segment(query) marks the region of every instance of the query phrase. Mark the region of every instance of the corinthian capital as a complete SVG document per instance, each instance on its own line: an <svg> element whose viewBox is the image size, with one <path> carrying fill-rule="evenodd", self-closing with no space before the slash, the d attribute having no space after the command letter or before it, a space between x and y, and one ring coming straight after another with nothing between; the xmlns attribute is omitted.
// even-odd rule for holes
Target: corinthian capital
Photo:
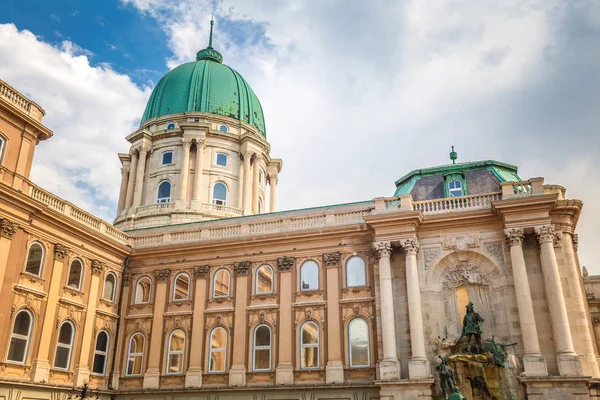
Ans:
<svg viewBox="0 0 600 400"><path fill-rule="evenodd" d="M573 246L575 251L578 251L579 239L579 238L578 234L573 234L572 236Z"/></svg>
<svg viewBox="0 0 600 400"><path fill-rule="evenodd" d="M401 245L407 254L408 255L416 255L419 249L419 242L417 238L409 238L411 239L402 240Z"/></svg>
<svg viewBox="0 0 600 400"><path fill-rule="evenodd" d="M506 228L508 229L504 229L504 233L506 240L510 247L511 246L522 245L524 236L524 230L521 228Z"/></svg>
<svg viewBox="0 0 600 400"><path fill-rule="evenodd" d="M381 259L383 257L388 258L390 257L392 252L391 243L388 241L379 241L381 242L377 242L373 243L373 248L375 252L376 258Z"/></svg>
<svg viewBox="0 0 600 400"><path fill-rule="evenodd" d="M243 261L241 262L235 262L234 265L234 272L235 270L236 275L247 275L251 265L251 261Z"/></svg>
<svg viewBox="0 0 600 400"><path fill-rule="evenodd" d="M160 270L155 270L154 272L156 280L160 282L167 282L171 274L171 270L169 269L158 269Z"/></svg>
<svg viewBox="0 0 600 400"><path fill-rule="evenodd" d="M278 181L278 175L276 174L268 174L267 177L267 181L272 185L277 185Z"/></svg>
<svg viewBox="0 0 600 400"><path fill-rule="evenodd" d="M182 145L185 147L189 148L191 146L192 142L192 138L187 137L183 137L182 140Z"/></svg>
<svg viewBox="0 0 600 400"><path fill-rule="evenodd" d="M63 261L68 255L69 251L69 248L61 244L55 244L54 249L54 256L55 260L59 261Z"/></svg>
<svg viewBox="0 0 600 400"><path fill-rule="evenodd" d="M2 218L1 220L0 218L0 235L8 239L12 239L13 235L17 232L18 227L16 224L12 222L7 219Z"/></svg>
<svg viewBox="0 0 600 400"><path fill-rule="evenodd" d="M340 257L341 256L340 252L335 252L331 253L327 253L323 254L323 258L325 266L329 267L330 266L337 266L339 265Z"/></svg>
<svg viewBox="0 0 600 400"><path fill-rule="evenodd" d="M540 244L549 242L554 244L558 244L562 236L562 232L555 232L555 227L553 224L537 226L534 229L534 230Z"/></svg>
<svg viewBox="0 0 600 400"><path fill-rule="evenodd" d="M92 271L93 275L101 275L101 274L105 267L105 264L98 260L94 259L91 264L92 266Z"/></svg>

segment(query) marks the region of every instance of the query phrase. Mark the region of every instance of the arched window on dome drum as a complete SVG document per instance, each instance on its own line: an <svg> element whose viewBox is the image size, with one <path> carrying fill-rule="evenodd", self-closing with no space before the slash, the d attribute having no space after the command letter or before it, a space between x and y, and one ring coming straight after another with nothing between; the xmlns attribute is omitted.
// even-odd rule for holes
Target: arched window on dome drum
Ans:
<svg viewBox="0 0 600 400"><path fill-rule="evenodd" d="M109 335L105 330L101 330L97 335L93 361L92 372L94 374L104 375L106 368L106 362L108 357L109 341Z"/></svg>
<svg viewBox="0 0 600 400"><path fill-rule="evenodd" d="M225 269L219 269L215 274L213 280L213 298L224 297L229 297L230 276L229 271Z"/></svg>
<svg viewBox="0 0 600 400"><path fill-rule="evenodd" d="M354 368L361 367L370 367L370 339L368 323L362 318L355 318L350 321L348 328L349 358L350 363L350 367Z"/></svg>
<svg viewBox="0 0 600 400"><path fill-rule="evenodd" d="M138 376L142 374L143 361L145 342L145 338L143 334L138 332L132 335L129 341L126 371L126 376Z"/></svg>
<svg viewBox="0 0 600 400"><path fill-rule="evenodd" d="M352 256L347 260L346 265L346 287L357 287L366 285L366 271L365 262L363 258L359 256Z"/></svg>
<svg viewBox="0 0 600 400"><path fill-rule="evenodd" d="M209 349L209 373L221 372L225 372L226 366L227 333L223 327L215 327L210 334Z"/></svg>
<svg viewBox="0 0 600 400"><path fill-rule="evenodd" d="M145 276L140 278L137 282L136 286L136 290L134 300L135 298L134 304L146 304L150 302L151 286L151 281L149 277Z"/></svg>
<svg viewBox="0 0 600 400"><path fill-rule="evenodd" d="M71 321L65 321L61 326L58 334L58 338L56 347L56 351L54 361L54 367L59 369L68 370L70 366L71 357L75 332L75 328Z"/></svg>
<svg viewBox="0 0 600 400"><path fill-rule="evenodd" d="M224 206L227 205L227 188L225 184L221 182L217 182L213 187L213 191L212 202L213 204L220 205Z"/></svg>
<svg viewBox="0 0 600 400"><path fill-rule="evenodd" d="M27 310L21 310L16 316L14 320L7 357L7 361L24 364L26 361L31 336L33 321L32 314Z"/></svg>
<svg viewBox="0 0 600 400"><path fill-rule="evenodd" d="M168 181L164 181L159 184L157 192L157 203L167 203L171 201L171 183Z"/></svg>
<svg viewBox="0 0 600 400"><path fill-rule="evenodd" d="M273 293L273 269L268 265L262 265L256 270L255 277L255 294L260 294Z"/></svg>
<svg viewBox="0 0 600 400"><path fill-rule="evenodd" d="M172 297L173 301L184 301L189 299L190 279L186 273L182 272L177 275L174 280L173 291L173 295Z"/></svg>
<svg viewBox="0 0 600 400"><path fill-rule="evenodd" d="M253 371L267 371L271 369L271 330L268 325L263 324L256 327L254 332L253 349Z"/></svg>
<svg viewBox="0 0 600 400"><path fill-rule="evenodd" d="M103 299L109 301L114 302L115 298L116 286L116 279L114 274L110 273L108 273L105 279L104 286L103 295Z"/></svg>
<svg viewBox="0 0 600 400"><path fill-rule="evenodd" d="M80 290L83 272L83 263L78 259L74 259L71 263L69 271L67 286L73 289Z"/></svg>
<svg viewBox="0 0 600 400"><path fill-rule="evenodd" d="M307 321L301 325L300 332L300 369L318 369L320 365L319 354L320 351L319 346L319 340L320 334L318 325L312 321Z"/></svg>
<svg viewBox="0 0 600 400"><path fill-rule="evenodd" d="M300 270L300 287L301 291L319 290L319 269L318 264L314 261L310 260L303 263Z"/></svg>
<svg viewBox="0 0 600 400"><path fill-rule="evenodd" d="M166 375L177 375L183 373L184 363L185 339L185 333L180 329L176 329L169 335L167 351L167 358Z"/></svg>
<svg viewBox="0 0 600 400"><path fill-rule="evenodd" d="M44 258L45 252L44 248L41 243L37 242L33 242L29 247L27 260L25 268L25 272L38 276L42 276L42 269Z"/></svg>

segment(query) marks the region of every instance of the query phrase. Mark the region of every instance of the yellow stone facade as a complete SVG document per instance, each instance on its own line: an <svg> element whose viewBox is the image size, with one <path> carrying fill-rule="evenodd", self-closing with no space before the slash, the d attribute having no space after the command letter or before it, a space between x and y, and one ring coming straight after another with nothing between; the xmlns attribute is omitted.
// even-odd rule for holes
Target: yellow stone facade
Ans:
<svg viewBox="0 0 600 400"><path fill-rule="evenodd" d="M544 184L542 177L500 184L497 191L447 199L414 201L411 195L310 209L268 213L258 207L258 199L275 210L274 192L282 160L270 159L268 143L248 126L211 115L182 115L174 129L160 128L172 119L155 121L130 135L132 154L122 154L123 176L116 228L35 185L28 179L36 143L53 135L42 123L43 109L0 80L0 134L4 143L0 169L0 357L0 399L24 398L58 400L87 384L95 396L133 399L250 398L429 399L435 396L433 363L447 341L459 336L461 305L468 296L485 318L484 334L518 344L511 350L524 392L532 398L594 398L599 377L595 293L600 285L593 277L582 278L577 253L576 227L582 201L567 199L564 187ZM214 182L228 179L233 210L210 201ZM157 203L154 196L161 180L172 179L173 201ZM231 169L219 169L213 163L216 152L228 151ZM166 170L159 161L162 149L172 149L176 154ZM225 121L233 130L225 133L218 129Z"/></svg>

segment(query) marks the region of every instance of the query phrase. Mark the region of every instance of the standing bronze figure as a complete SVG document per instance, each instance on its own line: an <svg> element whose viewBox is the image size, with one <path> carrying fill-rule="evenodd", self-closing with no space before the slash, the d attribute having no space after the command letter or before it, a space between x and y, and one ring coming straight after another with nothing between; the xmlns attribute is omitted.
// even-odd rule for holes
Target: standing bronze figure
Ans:
<svg viewBox="0 0 600 400"><path fill-rule="evenodd" d="M466 307L467 312L463 320L463 326L461 335L458 341L461 341L463 337L467 336L467 343L466 348L467 352L478 354L482 352L481 343L481 336L482 332L480 328L484 321L484 320L478 313L474 312L473 303L470 301ZM474 335L475 345L473 351L471 348L471 340Z"/></svg>
<svg viewBox="0 0 600 400"><path fill-rule="evenodd" d="M456 386L456 382L454 372L450 366L446 357L439 355L440 362L435 365L435 369L438 370L440 387L442 391L444 398L452 393Z"/></svg>

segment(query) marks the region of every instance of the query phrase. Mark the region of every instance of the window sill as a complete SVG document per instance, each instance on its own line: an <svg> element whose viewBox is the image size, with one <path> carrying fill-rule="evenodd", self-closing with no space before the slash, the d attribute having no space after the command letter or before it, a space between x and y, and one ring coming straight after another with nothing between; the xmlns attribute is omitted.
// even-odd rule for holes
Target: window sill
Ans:
<svg viewBox="0 0 600 400"><path fill-rule="evenodd" d="M19 275L21 275L21 278L26 279L33 283L45 283L45 281L41 276L26 272L23 272Z"/></svg>

